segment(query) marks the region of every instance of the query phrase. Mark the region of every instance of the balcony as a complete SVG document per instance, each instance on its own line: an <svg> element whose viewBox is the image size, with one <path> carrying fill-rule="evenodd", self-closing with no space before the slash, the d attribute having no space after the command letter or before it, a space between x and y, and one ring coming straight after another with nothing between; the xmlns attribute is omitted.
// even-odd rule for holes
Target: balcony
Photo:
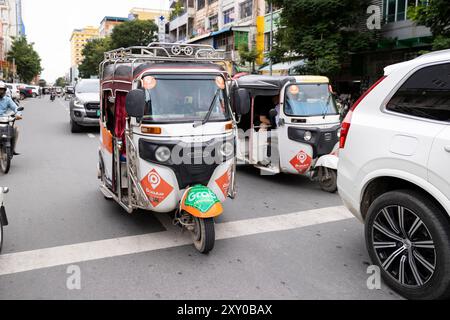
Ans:
<svg viewBox="0 0 450 320"><path fill-rule="evenodd" d="M170 21L169 26L169 31L175 30L176 29L183 25L187 24L189 18L193 18L195 15L195 9L193 8L188 8L187 11L186 11L177 17Z"/></svg>

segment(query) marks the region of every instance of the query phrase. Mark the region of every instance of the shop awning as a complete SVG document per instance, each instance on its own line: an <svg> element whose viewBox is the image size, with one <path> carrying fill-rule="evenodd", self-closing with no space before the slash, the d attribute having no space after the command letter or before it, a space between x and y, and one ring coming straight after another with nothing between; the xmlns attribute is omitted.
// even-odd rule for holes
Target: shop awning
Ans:
<svg viewBox="0 0 450 320"><path fill-rule="evenodd" d="M218 31L213 32L212 31L211 36L215 36L223 33L229 32L233 29L232 28L231 26L224 28Z"/></svg>
<svg viewBox="0 0 450 320"><path fill-rule="evenodd" d="M291 70L301 66L305 65L305 60L301 59L303 60L297 60L286 62L278 63L273 65L272 68L273 73L280 74L288 75ZM263 74L266 74L270 72L270 66L266 66L258 70Z"/></svg>

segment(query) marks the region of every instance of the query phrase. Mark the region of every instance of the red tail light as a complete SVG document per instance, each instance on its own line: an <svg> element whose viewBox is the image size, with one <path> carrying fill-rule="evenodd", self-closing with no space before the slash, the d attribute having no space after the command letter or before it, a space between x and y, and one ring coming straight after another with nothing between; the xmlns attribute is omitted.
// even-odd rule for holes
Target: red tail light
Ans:
<svg viewBox="0 0 450 320"><path fill-rule="evenodd" d="M346 140L350 129L353 112L366 96L377 86L387 77L383 76L366 91L353 105L352 107L347 114L341 126L340 141L340 149L343 149L345 146Z"/></svg>

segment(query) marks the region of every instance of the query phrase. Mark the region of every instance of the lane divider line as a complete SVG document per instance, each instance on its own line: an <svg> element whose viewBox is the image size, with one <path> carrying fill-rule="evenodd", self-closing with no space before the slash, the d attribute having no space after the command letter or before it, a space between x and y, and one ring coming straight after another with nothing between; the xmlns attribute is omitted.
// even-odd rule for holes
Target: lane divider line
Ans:
<svg viewBox="0 0 450 320"><path fill-rule="evenodd" d="M172 229L168 231L89 242L8 254L0 255L0 276L64 265L134 254L182 246L191 245L192 241L188 232L175 231ZM352 214L343 206L338 206L267 217L220 223L216 225L216 240L222 240L254 235L258 234L291 230L314 225L345 220L353 218Z"/></svg>

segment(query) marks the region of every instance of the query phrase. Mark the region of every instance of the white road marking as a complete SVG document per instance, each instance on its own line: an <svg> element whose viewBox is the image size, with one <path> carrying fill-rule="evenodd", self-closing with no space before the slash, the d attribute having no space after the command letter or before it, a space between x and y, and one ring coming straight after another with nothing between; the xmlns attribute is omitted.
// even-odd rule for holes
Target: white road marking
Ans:
<svg viewBox="0 0 450 320"><path fill-rule="evenodd" d="M168 231L155 233L103 240L62 246L8 254L0 256L0 275L5 275L64 265L145 252L187 245L193 243L188 233ZM338 206L275 216L222 223L216 225L216 239L221 240L253 235L271 232L291 230L308 226L349 219L353 217L345 207Z"/></svg>
<svg viewBox="0 0 450 320"><path fill-rule="evenodd" d="M90 133L86 135L88 136L88 137L92 139L95 139L97 137L93 134Z"/></svg>

